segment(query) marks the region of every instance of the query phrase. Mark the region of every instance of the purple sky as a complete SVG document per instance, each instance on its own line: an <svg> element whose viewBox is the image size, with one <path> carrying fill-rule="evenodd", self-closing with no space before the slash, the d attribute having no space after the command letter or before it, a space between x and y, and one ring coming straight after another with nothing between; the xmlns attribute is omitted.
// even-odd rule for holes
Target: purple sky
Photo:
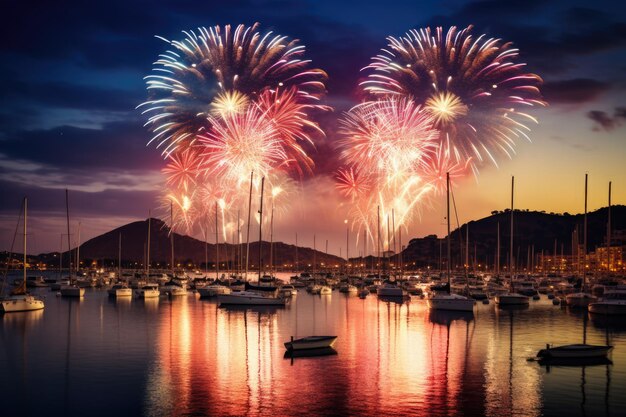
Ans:
<svg viewBox="0 0 626 417"><path fill-rule="evenodd" d="M272 30L302 41L313 64L329 73L326 102L336 110L320 120L328 136L317 144L316 175L303 179L302 193L289 211L277 219L275 239L293 243L297 231L300 245L311 246L313 233L317 235L320 248L328 238L330 252L345 251L345 208L333 188L330 175L337 167L333 146L337 117L357 102L356 89L360 71L384 45L386 35L399 36L411 28L474 24L476 32L514 42L529 70L544 77L543 95L551 106L533 113L540 121L531 134L533 143L520 143L512 160L501 161L499 168L484 166L478 179L469 178L461 183L457 195L461 222L486 216L493 210L507 207L511 174L516 176L518 208L574 213L583 211L583 182L586 171L590 176L590 210L605 206L608 181L613 180L613 204L626 204L625 90L626 86L626 7L622 2L552 1L395 1L373 2L298 1L166 2L65 2L62 7L55 2L15 2L3 12L0 71L4 79L0 114L0 250L9 249L22 196L29 196L30 253L58 250L65 223L64 188L70 188L72 228L81 222L82 241L125 223L146 217L149 209L156 207L162 184L160 151L146 145L150 136L135 106L147 98L143 79L166 46L153 35L179 39L180 31L201 26L261 22L261 30ZM422 208L419 221L409 229L409 238L444 233L442 202L434 201Z"/></svg>

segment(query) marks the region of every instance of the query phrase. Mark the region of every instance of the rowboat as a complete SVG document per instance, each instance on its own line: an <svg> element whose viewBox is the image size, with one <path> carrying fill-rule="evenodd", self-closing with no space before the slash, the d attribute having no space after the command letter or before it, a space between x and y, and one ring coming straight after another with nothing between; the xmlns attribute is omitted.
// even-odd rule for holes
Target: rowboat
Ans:
<svg viewBox="0 0 626 417"><path fill-rule="evenodd" d="M550 345L546 345L546 349L542 349L538 352L537 357L542 358L592 358L605 357L614 346L591 345L585 344L572 344L570 345L566 345L555 347L551 347Z"/></svg>
<svg viewBox="0 0 626 417"><path fill-rule="evenodd" d="M287 350L296 350L319 349L323 349L332 347L336 340L338 336L310 336L294 340L292 336L291 341L283 343Z"/></svg>

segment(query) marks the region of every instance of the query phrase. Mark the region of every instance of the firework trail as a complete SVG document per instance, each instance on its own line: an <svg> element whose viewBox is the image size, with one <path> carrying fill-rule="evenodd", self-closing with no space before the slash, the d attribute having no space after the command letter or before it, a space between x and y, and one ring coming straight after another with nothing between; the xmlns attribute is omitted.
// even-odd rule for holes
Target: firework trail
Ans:
<svg viewBox="0 0 626 417"><path fill-rule="evenodd" d="M452 27L445 33L441 27L433 31L429 28L410 31L400 38L388 37L388 47L382 50L365 69L368 78L359 83L364 92L373 97L408 97L424 107L434 118L434 126L439 132L441 146L450 146L443 152L463 164L467 163L476 175L478 166L487 159L497 166L496 155L501 154L511 157L514 152L515 141L520 138L529 139L527 123L537 120L525 112L529 107L545 105L538 87L542 81L539 76L524 71L525 63L518 63L518 51L509 43L482 35L476 37L471 34L472 25L462 30Z"/></svg>

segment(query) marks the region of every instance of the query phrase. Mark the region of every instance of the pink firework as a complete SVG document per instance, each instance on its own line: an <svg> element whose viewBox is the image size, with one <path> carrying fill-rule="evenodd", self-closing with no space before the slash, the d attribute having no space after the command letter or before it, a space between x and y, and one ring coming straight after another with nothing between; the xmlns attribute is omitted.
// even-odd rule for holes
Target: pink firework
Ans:
<svg viewBox="0 0 626 417"><path fill-rule="evenodd" d="M344 196L354 200L364 196L368 193L371 188L369 177L360 173L359 171L351 167L347 168L340 168L335 175L336 182L336 187Z"/></svg>
<svg viewBox="0 0 626 417"><path fill-rule="evenodd" d="M311 173L314 163L303 146L314 147L313 135L324 136L324 133L317 124L308 118L308 112L315 110L326 110L327 107L315 104L307 104L303 99L297 89L292 87L288 89L265 90L259 97L257 103L259 109L275 128L279 136L284 151L287 157L285 163L298 172L301 177L304 172Z"/></svg>
<svg viewBox="0 0 626 417"><path fill-rule="evenodd" d="M341 158L349 165L353 165L363 172L381 172L387 175L392 175L396 172L403 172L414 167L417 162L425 158L434 150L437 133L433 128L433 118L411 100L403 98L390 98L361 104L355 107L345 115L340 132L344 137L338 141L338 146L341 152Z"/></svg>
<svg viewBox="0 0 626 417"><path fill-rule="evenodd" d="M234 186L239 186L247 181L251 172L255 172L260 176L267 176L274 169L287 168L287 155L282 145L279 132L264 114L256 107L252 107L242 114L234 114L223 119L211 119L214 128L205 135L199 137L203 152L204 168L208 175L215 175Z"/></svg>
<svg viewBox="0 0 626 417"><path fill-rule="evenodd" d="M187 192L192 185L195 185L200 171L201 160L195 148L187 148L182 151L175 153L169 155L167 159L168 163L161 171L167 176L166 184L175 188L179 188Z"/></svg>

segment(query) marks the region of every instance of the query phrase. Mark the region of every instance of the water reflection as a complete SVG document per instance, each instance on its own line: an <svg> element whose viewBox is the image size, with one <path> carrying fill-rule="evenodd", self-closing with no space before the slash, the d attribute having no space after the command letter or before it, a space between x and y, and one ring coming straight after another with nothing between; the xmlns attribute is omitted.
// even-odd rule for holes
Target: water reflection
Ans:
<svg viewBox="0 0 626 417"><path fill-rule="evenodd" d="M219 308L215 300L201 300L193 296L174 298L118 300L108 299L105 292L93 291L83 301L59 298L48 300L45 311L0 316L0 373L12 376L10 386L0 380L0 389L12 398L23 398L37 390L39 401L28 401L26 414L82 415L86 410L104 414L161 415L435 415L601 415L626 408L626 399L620 394L626 390L626 333L611 323L581 313L553 307L548 301L533 303L528 310L512 310L477 304L474 313L430 311L424 301L414 299L409 303L381 302L374 296L363 299L342 296L320 297L301 293L288 307ZM526 361L548 342L556 345L581 342L616 345L611 360L615 363L541 364ZM320 357L289 357L282 343L296 337L315 335L338 335L334 350ZM7 415L25 414L10 408Z"/></svg>

